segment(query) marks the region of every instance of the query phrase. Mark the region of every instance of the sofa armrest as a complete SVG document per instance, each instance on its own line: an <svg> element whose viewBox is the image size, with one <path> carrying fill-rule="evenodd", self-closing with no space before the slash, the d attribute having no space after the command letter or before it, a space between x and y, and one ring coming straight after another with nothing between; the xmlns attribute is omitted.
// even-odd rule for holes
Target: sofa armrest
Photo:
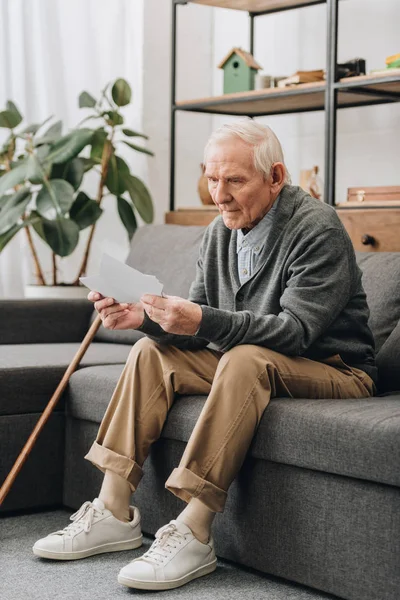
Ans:
<svg viewBox="0 0 400 600"><path fill-rule="evenodd" d="M93 304L85 299L66 300L62 299L23 299L19 300L0 300L0 344L76 342L82 341L90 326L90 318L93 312Z"/></svg>

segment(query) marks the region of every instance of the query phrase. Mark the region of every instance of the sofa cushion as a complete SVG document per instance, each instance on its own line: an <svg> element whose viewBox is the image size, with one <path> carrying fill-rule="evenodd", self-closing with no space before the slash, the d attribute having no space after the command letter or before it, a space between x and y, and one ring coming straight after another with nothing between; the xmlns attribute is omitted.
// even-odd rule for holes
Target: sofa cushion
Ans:
<svg viewBox="0 0 400 600"><path fill-rule="evenodd" d="M397 325L383 345L377 356L377 363L379 374L379 388L380 392L400 391L400 320Z"/></svg>
<svg viewBox="0 0 400 600"><path fill-rule="evenodd" d="M137 230L132 239L130 251L125 263L143 272L156 276L164 285L164 293L171 295L176 295L186 298L191 284L194 279L199 249L203 234L206 228L202 226L156 225L145 225ZM100 341L127 343L134 343L145 334L134 331L112 331L101 327L95 337Z"/></svg>
<svg viewBox="0 0 400 600"><path fill-rule="evenodd" d="M368 253L356 252L357 261L363 273L362 282L367 295L367 299L370 310L370 315L369 324L374 336L376 347L376 353L380 350L400 319L400 252L370 252Z"/></svg>
<svg viewBox="0 0 400 600"><path fill-rule="evenodd" d="M80 346L78 343L64 343L62 344L36 344L0 345L0 388L1 392L0 403L0 415L7 415L42 411L60 382L65 371ZM125 363L131 348L131 345L119 345L103 343L92 343L81 361L79 368L91 365L105 365L115 363ZM59 411L63 408L63 401L56 406Z"/></svg>
<svg viewBox="0 0 400 600"><path fill-rule="evenodd" d="M341 400L273 399L264 414L250 450L251 455L260 459L400 486L400 394L387 397ZM102 367L92 367L80 370L72 375L68 391L67 411L73 417L99 423L103 416L123 367L119 364ZM181 396L176 398L162 433L163 437L187 442L204 404L206 396Z"/></svg>

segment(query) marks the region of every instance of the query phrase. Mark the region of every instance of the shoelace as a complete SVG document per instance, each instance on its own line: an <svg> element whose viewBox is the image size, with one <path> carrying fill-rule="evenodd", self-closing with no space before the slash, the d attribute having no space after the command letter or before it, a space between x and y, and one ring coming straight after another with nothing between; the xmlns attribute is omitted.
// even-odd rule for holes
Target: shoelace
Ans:
<svg viewBox="0 0 400 600"><path fill-rule="evenodd" d="M162 564L165 559L171 554L173 548L175 548L185 540L185 535L178 531L176 525L171 523L164 526L157 531L155 536L156 538L149 550L140 558L152 563L154 562L158 565Z"/></svg>
<svg viewBox="0 0 400 600"><path fill-rule="evenodd" d="M69 535L74 534L78 532L83 529L86 533L90 531L94 519L95 513L101 513L101 511L94 506L93 506L92 502L88 501L81 506L79 510L74 513L69 519L73 522L63 529L58 531L54 532L54 535Z"/></svg>

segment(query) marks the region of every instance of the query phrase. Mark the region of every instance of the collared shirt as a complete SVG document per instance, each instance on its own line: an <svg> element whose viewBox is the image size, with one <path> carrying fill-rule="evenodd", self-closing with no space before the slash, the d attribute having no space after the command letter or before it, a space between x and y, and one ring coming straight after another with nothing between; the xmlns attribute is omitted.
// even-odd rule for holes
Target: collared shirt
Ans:
<svg viewBox="0 0 400 600"><path fill-rule="evenodd" d="M272 225L273 216L275 214L279 199L278 196L272 207L259 223L245 235L240 228L237 235L237 246L236 250L238 259L238 272L241 285L243 285L254 273L258 265L259 256L265 244Z"/></svg>

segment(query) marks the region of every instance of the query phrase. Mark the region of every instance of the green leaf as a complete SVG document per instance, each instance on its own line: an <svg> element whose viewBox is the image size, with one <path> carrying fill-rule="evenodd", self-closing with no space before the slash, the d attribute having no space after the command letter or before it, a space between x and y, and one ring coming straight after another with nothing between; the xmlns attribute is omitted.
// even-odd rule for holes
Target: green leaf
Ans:
<svg viewBox="0 0 400 600"><path fill-rule="evenodd" d="M98 128L100 129L95 130L91 141L91 147L90 158L94 160L99 159L101 162L105 142L108 136L107 132L102 128Z"/></svg>
<svg viewBox="0 0 400 600"><path fill-rule="evenodd" d="M53 220L57 219L68 212L74 200L73 198L74 190L71 184L61 179L55 179L49 181L47 185L44 185L38 194L36 200L36 209L39 214L46 219Z"/></svg>
<svg viewBox="0 0 400 600"><path fill-rule="evenodd" d="M21 123L23 119L23 118L18 109L16 105L11 101L7 101L6 105L6 109L10 112L14 114L16 120L18 120L17 125Z"/></svg>
<svg viewBox="0 0 400 600"><path fill-rule="evenodd" d="M122 222L126 229L128 233L129 240L131 240L137 228L137 222L132 207L126 200L121 197L117 197L118 208L118 212Z"/></svg>
<svg viewBox="0 0 400 600"><path fill-rule="evenodd" d="M82 181L84 174L85 170L85 166L83 158L75 158L70 161L66 163L52 165L50 179L62 179L67 181L73 186L74 190L78 189Z"/></svg>
<svg viewBox="0 0 400 600"><path fill-rule="evenodd" d="M75 222L76 222L80 230L84 229L96 222L103 212L97 202L91 199L83 192L79 192L70 210L69 217Z"/></svg>
<svg viewBox="0 0 400 600"><path fill-rule="evenodd" d="M124 106L130 103L132 94L130 86L126 80L120 78L115 81L112 88L111 94L114 101L117 106Z"/></svg>
<svg viewBox="0 0 400 600"><path fill-rule="evenodd" d="M47 129L45 133L39 138L35 139L34 143L34 147L40 146L46 144L53 144L60 140L62 133L62 121L58 121Z"/></svg>
<svg viewBox="0 0 400 600"><path fill-rule="evenodd" d="M127 190L133 203L139 214L145 223L151 223L154 218L154 212L152 198L145 184L138 178L130 174L128 175L124 174L123 178L127 188Z"/></svg>
<svg viewBox="0 0 400 600"><path fill-rule="evenodd" d="M0 127L12 129L16 127L21 121L20 115L12 111L8 110L5 110L0 112Z"/></svg>
<svg viewBox="0 0 400 600"><path fill-rule="evenodd" d="M24 225L15 225L8 231L0 236L0 252L2 251L7 244L19 231Z"/></svg>
<svg viewBox="0 0 400 600"><path fill-rule="evenodd" d="M94 159L90 158L80 157L80 159L82 162L84 169L85 173L89 171L95 166L101 164L101 159Z"/></svg>
<svg viewBox="0 0 400 600"><path fill-rule="evenodd" d="M102 116L107 117L107 122L110 126L114 126L121 125L124 123L124 118L116 111L108 110L108 111L101 112Z"/></svg>
<svg viewBox="0 0 400 600"><path fill-rule="evenodd" d="M66 164L63 174L63 178L72 185L75 191L78 189L82 182L85 171L84 163L81 158L74 158L73 160Z"/></svg>
<svg viewBox="0 0 400 600"><path fill-rule="evenodd" d="M67 162L78 155L83 148L91 142L93 135L93 130L89 129L78 129L63 137L59 141L54 144L49 153L46 160L53 163L63 163Z"/></svg>
<svg viewBox="0 0 400 600"><path fill-rule="evenodd" d="M44 219L37 212L37 211L32 210L31 213L31 218L36 217L32 225L37 234L46 242L43 230L43 223Z"/></svg>
<svg viewBox="0 0 400 600"><path fill-rule="evenodd" d="M41 126L40 124L32 124L30 125L29 125L21 131L21 134L35 134Z"/></svg>
<svg viewBox="0 0 400 600"><path fill-rule="evenodd" d="M110 160L105 184L111 193L117 196L122 195L127 189L124 177L130 174L129 168L123 159L113 154Z"/></svg>
<svg viewBox="0 0 400 600"><path fill-rule="evenodd" d="M126 136L131 137L140 137L145 139L149 139L150 138L146 135L132 130L127 128L123 128L122 131Z"/></svg>
<svg viewBox="0 0 400 600"><path fill-rule="evenodd" d="M88 92L84 91L80 94L79 99L79 107L81 108L85 107L92 108L96 105L96 101Z"/></svg>
<svg viewBox="0 0 400 600"><path fill-rule="evenodd" d="M0 215L0 235L6 232L16 225L23 214L24 214L25 210L31 199L31 195L28 188L22 188L13 195L10 195L4 202L4 196L2 199L2 203Z"/></svg>
<svg viewBox="0 0 400 600"><path fill-rule="evenodd" d="M20 224L14 226L6 232L0 236L0 253L10 240L23 228L34 224L37 219L31 216Z"/></svg>
<svg viewBox="0 0 400 600"><path fill-rule="evenodd" d="M24 181L26 177L27 171L27 161L25 161L20 163L13 167L11 171L7 172L0 180L0 194L18 185Z"/></svg>
<svg viewBox="0 0 400 600"><path fill-rule="evenodd" d="M8 153L11 144L14 144L14 149L15 147L15 138L12 131L10 134L4 142L0 149L0 154L3 154Z"/></svg>
<svg viewBox="0 0 400 600"><path fill-rule="evenodd" d="M137 151L147 154L151 156L154 156L154 153L146 148L140 147L125 140L122 140L122 142L131 148Z"/></svg>
<svg viewBox="0 0 400 600"><path fill-rule="evenodd" d="M44 219L42 222L42 227L43 239L50 247L56 255L63 257L70 255L73 252L77 245L79 240L79 227L75 222L67 218L60 217L54 220L48 220Z"/></svg>
<svg viewBox="0 0 400 600"><path fill-rule="evenodd" d="M27 172L26 177L30 182L34 184L38 184L42 183L44 179L45 173L38 158L35 154L30 154L27 163Z"/></svg>

